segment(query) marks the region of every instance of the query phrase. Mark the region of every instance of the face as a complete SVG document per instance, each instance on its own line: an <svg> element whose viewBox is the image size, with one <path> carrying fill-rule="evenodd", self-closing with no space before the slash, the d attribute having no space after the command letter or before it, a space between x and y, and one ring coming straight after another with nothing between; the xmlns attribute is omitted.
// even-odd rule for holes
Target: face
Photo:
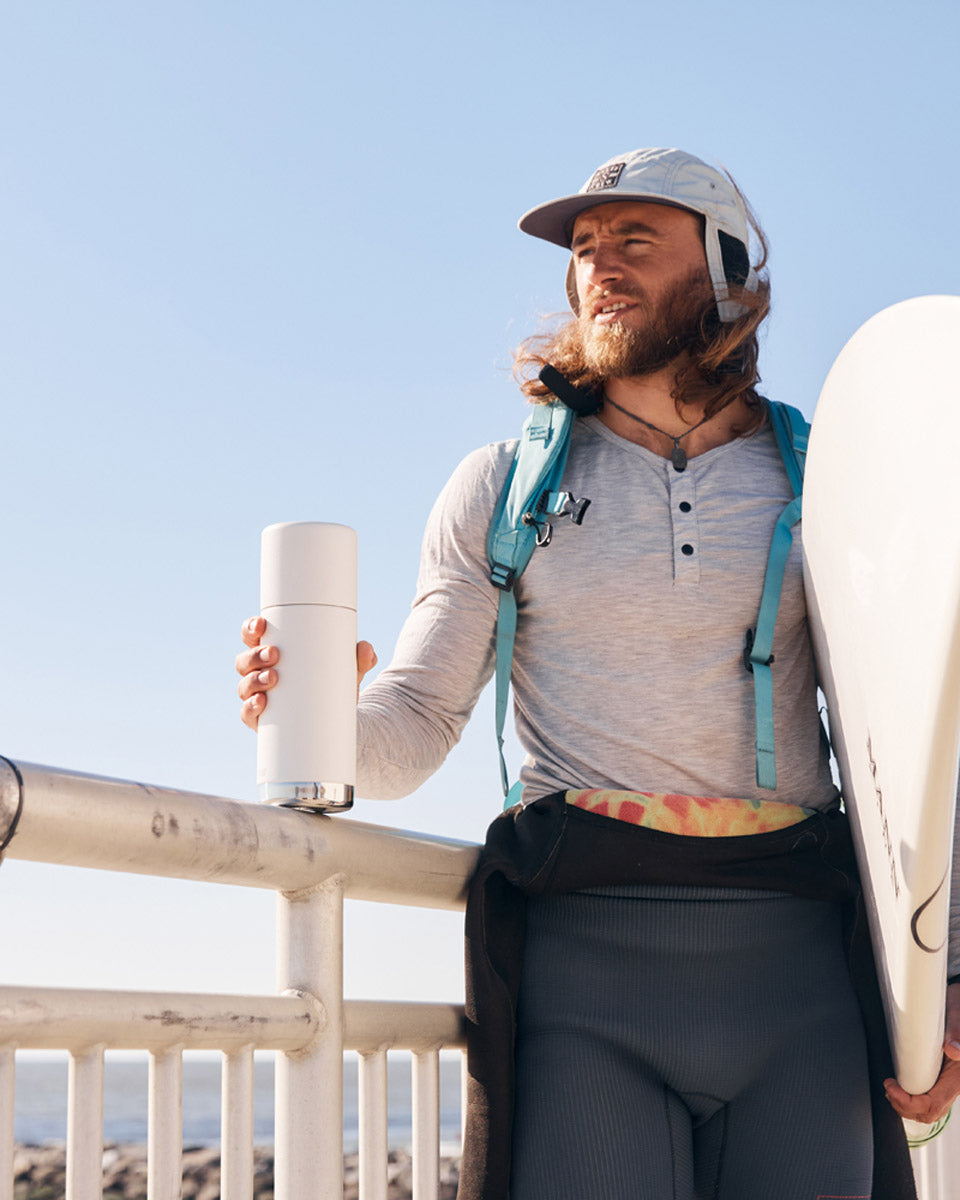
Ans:
<svg viewBox="0 0 960 1200"><path fill-rule="evenodd" d="M580 308L579 321L585 356L589 364L604 377L640 375L655 371L673 361L698 332L703 312L711 306L713 294L706 267L700 218L691 212L650 202L618 202L597 206L582 213L575 222L571 247Z"/></svg>
<svg viewBox="0 0 960 1200"><path fill-rule="evenodd" d="M580 214L575 221L571 246L580 311L588 310L597 324L621 323L629 326L638 323L636 297L645 298L655 304L661 291L698 269L707 271L700 217L692 212L658 203L625 201L599 205Z"/></svg>

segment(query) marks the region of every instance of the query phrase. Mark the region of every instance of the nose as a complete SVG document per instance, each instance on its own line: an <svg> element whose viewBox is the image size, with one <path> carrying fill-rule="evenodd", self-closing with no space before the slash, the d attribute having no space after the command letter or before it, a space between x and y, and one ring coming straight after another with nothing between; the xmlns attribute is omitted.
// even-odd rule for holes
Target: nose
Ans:
<svg viewBox="0 0 960 1200"><path fill-rule="evenodd" d="M586 287L599 288L607 288L623 278L623 269L619 255L614 247L604 242L598 242L589 257L581 263L581 280Z"/></svg>

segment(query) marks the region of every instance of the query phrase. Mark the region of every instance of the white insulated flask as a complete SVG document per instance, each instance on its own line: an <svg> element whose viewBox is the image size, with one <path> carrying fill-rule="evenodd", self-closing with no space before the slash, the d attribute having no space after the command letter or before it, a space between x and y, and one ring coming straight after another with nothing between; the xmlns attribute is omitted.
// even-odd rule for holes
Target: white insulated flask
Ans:
<svg viewBox="0 0 960 1200"><path fill-rule="evenodd" d="M311 811L344 811L352 806L356 772L356 671L358 551L356 532L350 527L318 521L273 524L263 530L261 548L261 614L268 624L262 641L279 647L278 684L268 693L268 704L258 723L258 787L261 801Z"/></svg>

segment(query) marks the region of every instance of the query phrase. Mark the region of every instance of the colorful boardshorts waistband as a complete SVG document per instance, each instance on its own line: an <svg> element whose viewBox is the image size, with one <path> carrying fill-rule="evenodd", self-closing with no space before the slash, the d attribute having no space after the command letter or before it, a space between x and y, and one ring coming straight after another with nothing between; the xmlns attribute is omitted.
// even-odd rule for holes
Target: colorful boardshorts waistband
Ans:
<svg viewBox="0 0 960 1200"><path fill-rule="evenodd" d="M605 789L567 790L565 797L567 803L604 816L678 835L701 837L721 837L746 836L780 830L803 821L814 813L813 809L774 801L692 796Z"/></svg>

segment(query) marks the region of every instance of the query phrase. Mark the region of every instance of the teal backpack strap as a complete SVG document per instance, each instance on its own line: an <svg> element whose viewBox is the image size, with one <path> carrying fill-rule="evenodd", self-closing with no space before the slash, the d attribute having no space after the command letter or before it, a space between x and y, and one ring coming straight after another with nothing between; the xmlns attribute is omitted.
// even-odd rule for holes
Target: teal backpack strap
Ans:
<svg viewBox="0 0 960 1200"><path fill-rule="evenodd" d="M776 524L769 555L756 627L747 631L743 664L753 673L756 722L756 780L759 787L769 790L776 790L776 774L774 742L772 665L774 661L773 640L786 563L793 541L793 527L801 520L803 476L810 425L798 410L782 403L768 402L767 408L771 425L795 498L786 506Z"/></svg>
<svg viewBox="0 0 960 1200"><path fill-rule="evenodd" d="M487 552L492 583L500 590L496 630L496 729L502 784L508 808L519 799L519 783L511 789L503 752L503 738L517 622L515 583L525 569L536 546L548 544L552 530L547 517L567 514L579 525L588 501L576 501L570 494L558 491L565 465L575 413L561 403L537 404L523 428L511 469L494 510L487 538Z"/></svg>

